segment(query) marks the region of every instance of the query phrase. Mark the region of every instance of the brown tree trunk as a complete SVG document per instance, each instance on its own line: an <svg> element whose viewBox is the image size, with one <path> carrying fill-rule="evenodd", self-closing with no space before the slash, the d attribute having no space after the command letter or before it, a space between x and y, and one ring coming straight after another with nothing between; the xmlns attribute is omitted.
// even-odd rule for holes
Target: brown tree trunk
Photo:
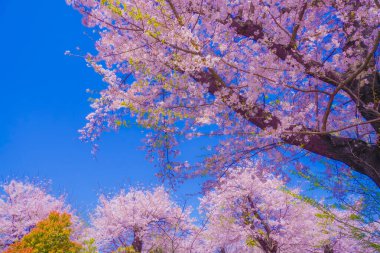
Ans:
<svg viewBox="0 0 380 253"><path fill-rule="evenodd" d="M142 252L143 243L139 236L137 235L137 231L135 231L134 234L134 239L132 243L132 246L135 251L140 253L141 252Z"/></svg>
<svg viewBox="0 0 380 253"><path fill-rule="evenodd" d="M329 245L325 245L324 248L324 253L334 253L334 252L333 248Z"/></svg>

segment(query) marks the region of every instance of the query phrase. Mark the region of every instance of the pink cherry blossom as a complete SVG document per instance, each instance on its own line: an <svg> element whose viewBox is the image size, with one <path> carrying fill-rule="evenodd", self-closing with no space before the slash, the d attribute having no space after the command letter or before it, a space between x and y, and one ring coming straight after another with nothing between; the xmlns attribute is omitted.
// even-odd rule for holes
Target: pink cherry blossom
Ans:
<svg viewBox="0 0 380 253"><path fill-rule="evenodd" d="M375 0L359 0L355 1L335 0L315 1L305 0L124 0L72 0L67 2L83 14L83 23L97 31L99 38L96 43L97 55L86 55L87 63L102 76L107 86L92 103L93 111L87 118L88 122L81 132L83 140L95 141L105 129L118 129L126 116L134 116L139 124L156 132L147 136L146 142L148 153L166 163L180 153L175 147L181 137L217 136L219 143L205 161L194 174L213 173L219 174L229 164L246 159L253 154L264 153L265 158L280 165L289 162L301 149L326 158L326 162L339 161L355 171L368 176L379 186L380 182L380 149L376 142L380 132L380 108L378 98L380 93L378 47L380 38L379 23L379 3ZM188 168L183 168L184 173L190 172Z"/></svg>
<svg viewBox="0 0 380 253"><path fill-rule="evenodd" d="M332 252L336 253L353 252L377 252L365 243L366 239L370 241L378 229L377 223L371 224L362 227L350 218L350 213L336 209L328 209L322 208L318 205L302 200L299 189L286 191L284 181L272 176L261 177L257 174L258 170L253 168L242 168L233 170L227 177L220 180L216 189L207 193L201 200L200 209L204 214L209 222L203 232L199 243L208 250L202 252L215 252L220 249L226 252L266 252L270 253L285 252ZM360 231L366 231L361 241L352 234L352 228L356 228Z"/></svg>
<svg viewBox="0 0 380 253"><path fill-rule="evenodd" d="M163 187L158 187L151 191L147 190L145 191L132 188L127 192L122 191L117 195L111 198L106 198L103 194L99 200L99 204L91 218L91 226L88 230L86 236L94 239L98 245L101 252L112 252L120 247L124 247L132 245L137 252L150 252L153 250L163 250L163 252L184 252L187 247L186 239L194 228L193 221L190 217L190 209L186 209L182 208L173 202Z"/></svg>

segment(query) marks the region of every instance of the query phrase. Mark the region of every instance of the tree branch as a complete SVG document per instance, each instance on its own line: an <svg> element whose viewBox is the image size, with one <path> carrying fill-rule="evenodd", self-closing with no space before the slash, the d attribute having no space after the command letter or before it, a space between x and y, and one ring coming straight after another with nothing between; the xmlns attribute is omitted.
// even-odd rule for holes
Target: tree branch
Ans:
<svg viewBox="0 0 380 253"><path fill-rule="evenodd" d="M380 187L380 149L378 146L369 144L359 139L355 139L343 137L335 136L328 133L322 134L306 134L303 132L316 132L304 126L297 126L301 129L297 132L293 131L296 125L284 130L284 134L281 138L285 143L302 148L313 153L338 161L343 162L354 170L369 177ZM258 105L249 105L246 98L234 92L232 88L228 87L214 69L208 69L210 70L197 73L191 76L197 81L208 84L208 91L214 95L220 93L222 101L230 108L249 122L264 130L270 128L277 130L281 127L281 120ZM238 102L229 100L232 95L238 97ZM285 134L288 132L292 132L292 134ZM220 92L224 90L228 92Z"/></svg>

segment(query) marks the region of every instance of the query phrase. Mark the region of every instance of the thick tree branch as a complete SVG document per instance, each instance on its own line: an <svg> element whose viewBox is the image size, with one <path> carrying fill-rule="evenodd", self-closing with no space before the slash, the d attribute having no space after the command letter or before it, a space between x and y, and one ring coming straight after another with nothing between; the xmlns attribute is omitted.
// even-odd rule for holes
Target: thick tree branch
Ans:
<svg viewBox="0 0 380 253"><path fill-rule="evenodd" d="M380 105L375 101L380 100L380 80L379 75L375 69L372 73L358 80L358 76L367 68L379 44L379 32L372 49L365 58L363 64L352 74L348 77L344 78L346 74L342 74L332 71L325 71L324 76L311 71L312 68L323 68L323 63L311 60L312 61L305 61L302 55L295 50L289 45L284 45L272 42L266 42L269 48L279 59L284 60L289 56L295 60L305 68L305 73L319 80L339 88L344 81L345 84L337 90L342 90L348 94L355 102L358 102L360 114L367 120L372 120L378 117L378 113L380 112ZM236 29L237 34L259 40L267 39L263 28L260 24L256 24L251 20L242 21L239 17L232 19L231 26ZM380 134L380 122L373 122L372 125L377 133ZM371 103L375 103L376 107L374 109L370 109L362 105L362 100L366 104ZM355 95L357 89L360 89L360 96ZM328 116L329 112L326 112L325 116ZM305 15L301 11L300 15Z"/></svg>
<svg viewBox="0 0 380 253"><path fill-rule="evenodd" d="M301 133L314 131L303 126L297 126L299 134L283 134L282 139L285 143L300 147L310 152L338 161L343 162L354 170L369 177L380 187L380 149L378 146L369 144L361 140L343 137L335 136L331 134L319 134L313 135ZM203 83L208 84L208 91L212 94L221 94L221 98L226 105L238 114L251 123L263 130L270 128L277 130L281 127L281 120L270 113L258 105L249 105L246 98L236 93L232 88L228 87L218 75L215 70L211 70L198 73L192 76L197 81ZM282 130L285 132L293 132L295 126ZM238 97L238 101L233 101L229 98L233 96Z"/></svg>
<svg viewBox="0 0 380 253"><path fill-rule="evenodd" d="M270 49L279 59L284 60L289 56L290 56L305 68L305 72L311 76L320 80L327 83L337 86L339 85L341 78L339 74L332 71L327 71L324 76L310 71L313 67L316 68L322 68L323 64L319 62L313 60L309 61L304 60L303 56L295 50L289 45L283 45L278 43L272 42L267 42L268 49ZM236 29L237 34L248 37L251 37L256 40L261 40L265 38L264 30L262 26L254 23L252 20L243 21L240 19L236 18L232 20L231 26Z"/></svg>

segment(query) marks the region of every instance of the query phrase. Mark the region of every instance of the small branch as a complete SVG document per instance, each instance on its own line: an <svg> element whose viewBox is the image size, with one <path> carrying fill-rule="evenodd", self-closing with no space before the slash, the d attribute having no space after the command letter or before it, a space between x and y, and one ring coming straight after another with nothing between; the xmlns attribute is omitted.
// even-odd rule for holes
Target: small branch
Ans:
<svg viewBox="0 0 380 253"><path fill-rule="evenodd" d="M282 28L281 24L279 24L275 17L270 13L272 12L269 12L269 14L272 18L276 25L283 31L284 31L284 33L290 37L291 37L290 33L283 27Z"/></svg>
<svg viewBox="0 0 380 253"><path fill-rule="evenodd" d="M88 15L102 23L106 24L106 25L119 30L132 31L139 32L143 31L143 28L142 28L137 25L132 23L133 22L127 22L131 25L135 27L135 29L131 28L121 27L114 25L104 20L97 17L90 12L86 11L87 10L82 10L83 13ZM79 8L78 4L73 6Z"/></svg>
<svg viewBox="0 0 380 253"><path fill-rule="evenodd" d="M302 20L306 11L307 7L307 2L305 2L303 6L299 15L298 21L293 30L290 41L289 45L292 49L296 44L295 43L297 34L300 27L300 23Z"/></svg>
<svg viewBox="0 0 380 253"><path fill-rule="evenodd" d="M200 19L201 13L203 13L202 10L204 0L202 0L201 3L200 7L200 11L198 15L197 19L194 24L191 30L193 32Z"/></svg>
<svg viewBox="0 0 380 253"><path fill-rule="evenodd" d="M195 55L203 56L202 55L200 52L195 52L197 51L190 50L183 48L180 47L176 45L160 40L158 37L152 36L151 37L155 39L159 42L161 42L161 43L169 46L180 51L184 51L183 52Z"/></svg>
<svg viewBox="0 0 380 253"><path fill-rule="evenodd" d="M330 96L329 102L328 103L327 108L323 117L322 124L322 131L326 133L328 117L331 111L331 108L336 95L345 85L350 83L351 82L366 68L373 56L376 51L377 48L380 40L380 32L378 32L378 34L375 40L374 46L367 56L364 62L351 77L348 78L339 85L338 86Z"/></svg>
<svg viewBox="0 0 380 253"><path fill-rule="evenodd" d="M286 85L285 85L286 87L302 92L311 93L309 92L316 93L322 93L327 95L331 95L331 94L325 91L316 89L312 90L308 90L299 88L294 86Z"/></svg>
<svg viewBox="0 0 380 253"><path fill-rule="evenodd" d="M370 61L374 55L379 45L380 39L380 31L379 31L375 40L374 45L372 49L368 54L364 62L354 73L351 77L347 78L344 82L344 84L347 84L354 80L368 65Z"/></svg>
<svg viewBox="0 0 380 253"><path fill-rule="evenodd" d="M249 71L242 69L235 65L231 63L229 63L222 58L221 57L221 61L227 65L233 68L234 68L239 71L249 74L260 77L267 80L273 82L277 82L274 80L259 74L253 73Z"/></svg>
<svg viewBox="0 0 380 253"><path fill-rule="evenodd" d="M380 8L380 2L378 0L374 0L377 7Z"/></svg>
<svg viewBox="0 0 380 253"><path fill-rule="evenodd" d="M334 101L336 94L342 89L345 84L344 82L338 86L330 96L325 113L322 120L322 131L325 132L326 132L327 127L327 123L329 115L331 111L332 105Z"/></svg>
<svg viewBox="0 0 380 253"><path fill-rule="evenodd" d="M123 52L116 53L112 53L104 55L102 56L105 57L109 57L121 55L127 53L132 52L139 49L143 48L149 45L150 44L144 44L146 45L142 45L138 47L134 48L131 49Z"/></svg>
<svg viewBox="0 0 380 253"><path fill-rule="evenodd" d="M178 22L181 26L184 26L184 24L176 9L175 8L175 7L171 0L166 0L166 1L169 5L173 12L173 13L175 16Z"/></svg>
<svg viewBox="0 0 380 253"><path fill-rule="evenodd" d="M372 120L355 124L345 127L341 128L336 130L319 132L309 131L294 132L290 131L285 131L282 133L287 134L294 134L311 135L323 135L330 134L343 131L344 130L358 126L372 123L376 122L380 122L380 118L379 118Z"/></svg>

